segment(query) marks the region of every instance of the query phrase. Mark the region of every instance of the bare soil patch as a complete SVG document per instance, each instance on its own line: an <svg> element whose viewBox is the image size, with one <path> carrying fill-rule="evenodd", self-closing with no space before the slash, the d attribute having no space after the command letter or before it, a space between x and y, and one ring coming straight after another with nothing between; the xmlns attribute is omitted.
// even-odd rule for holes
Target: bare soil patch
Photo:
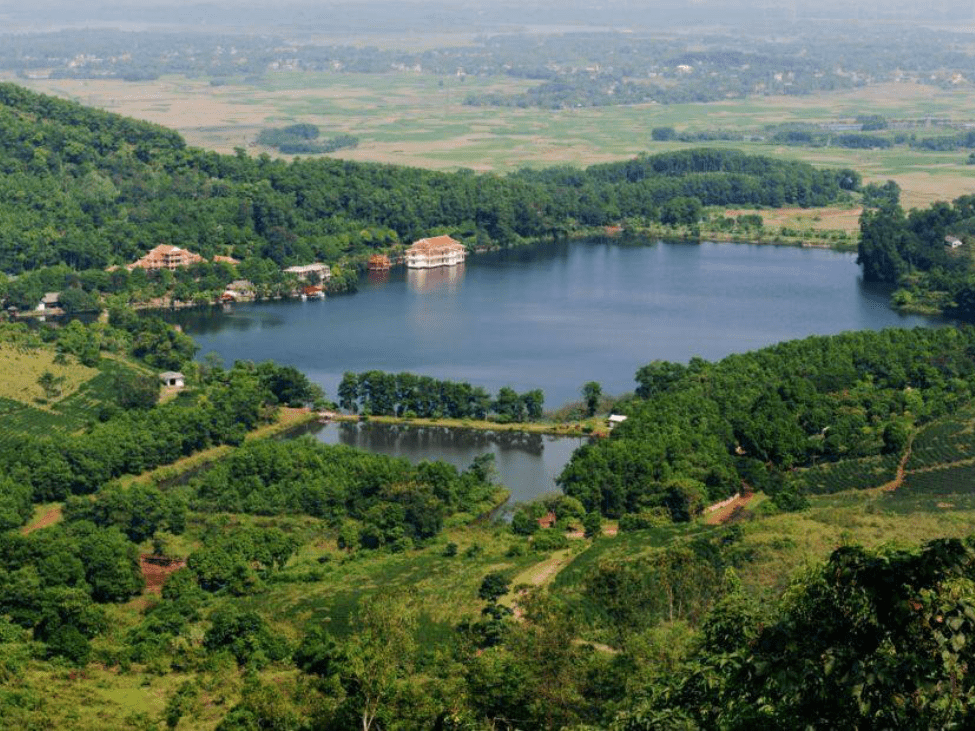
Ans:
<svg viewBox="0 0 975 731"><path fill-rule="evenodd" d="M179 570L186 567L186 559L174 559L147 554L141 554L140 559L140 568L146 584L145 593L160 594L163 586L170 575Z"/></svg>
<svg viewBox="0 0 975 731"><path fill-rule="evenodd" d="M764 209L757 212L763 217L764 226L797 228L819 230L840 230L848 232L859 230L859 220L863 208L824 208L808 209L798 208ZM746 210L730 209L725 212L725 216L732 217L744 214L755 214L755 210Z"/></svg>
<svg viewBox="0 0 975 731"><path fill-rule="evenodd" d="M726 523L740 516L748 504L754 497L754 492L748 492L741 495L723 507L708 514L704 521L710 525L718 525Z"/></svg>

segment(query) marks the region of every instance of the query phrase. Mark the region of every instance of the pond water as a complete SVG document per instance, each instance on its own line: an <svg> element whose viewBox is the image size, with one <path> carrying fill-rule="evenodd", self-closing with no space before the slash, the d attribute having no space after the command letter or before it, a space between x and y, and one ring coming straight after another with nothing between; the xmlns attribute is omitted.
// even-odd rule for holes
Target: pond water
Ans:
<svg viewBox="0 0 975 731"><path fill-rule="evenodd" d="M200 354L215 352L226 359L273 360L298 367L334 398L343 371L406 371L481 385L493 393L506 384L520 392L541 387L548 410L579 398L579 390L586 381L599 381L605 393L620 394L635 389L634 374L639 367L655 359L685 362L694 355L713 360L787 339L859 329L942 324L941 320L897 313L888 307L888 290L862 283L854 255L818 249L750 245L662 243L636 246L574 241L472 256L463 267L420 271L400 269L362 281L359 293L320 301L283 301L236 305L229 309L185 310L171 315L201 346Z"/></svg>
<svg viewBox="0 0 975 731"><path fill-rule="evenodd" d="M511 491L510 503L528 501L545 494L559 491L554 481L570 458L573 451L588 440L581 438L501 431L497 432L463 429L344 422L310 426L295 434L310 434L325 444L342 444L396 457L405 457L415 464L423 460L442 460L465 470L477 456L486 453L494 454L499 482Z"/></svg>

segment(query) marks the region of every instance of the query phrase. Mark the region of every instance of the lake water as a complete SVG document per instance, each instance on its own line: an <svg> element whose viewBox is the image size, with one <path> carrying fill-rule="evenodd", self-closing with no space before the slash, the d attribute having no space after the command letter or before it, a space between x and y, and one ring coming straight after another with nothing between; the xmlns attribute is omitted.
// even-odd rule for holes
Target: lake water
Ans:
<svg viewBox="0 0 975 731"><path fill-rule="evenodd" d="M485 453L494 454L499 482L511 491L511 502L528 501L546 493L558 492L554 480L568 461L573 451L588 440L577 438L513 432L487 432L478 430L346 422L311 426L297 433L310 434L325 444L341 444L396 457L405 457L414 463L424 460L443 460L463 470L470 466L475 457Z"/></svg>
<svg viewBox="0 0 975 731"><path fill-rule="evenodd" d="M236 305L230 310L185 310L171 315L201 346L200 354L215 352L227 359L272 360L297 366L334 398L343 371L406 371L481 385L493 393L508 384L520 392L542 387L548 409L578 399L581 386L592 379L601 383L605 393L620 394L635 389L634 374L639 367L655 359L685 362L694 355L711 360L793 338L858 329L939 324L937 319L901 315L889 308L887 290L862 283L854 255L818 249L749 245L660 243L644 246L573 242L470 257L464 267L418 271L401 269L362 281L358 294L319 301L285 301Z"/></svg>

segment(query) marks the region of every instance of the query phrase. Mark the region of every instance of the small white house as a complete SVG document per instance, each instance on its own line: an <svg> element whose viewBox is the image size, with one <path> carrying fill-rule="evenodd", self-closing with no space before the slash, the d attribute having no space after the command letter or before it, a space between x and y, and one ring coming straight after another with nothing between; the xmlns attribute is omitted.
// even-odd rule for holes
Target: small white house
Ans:
<svg viewBox="0 0 975 731"><path fill-rule="evenodd" d="M960 239L954 236L949 235L945 237L945 245L952 249L956 249L962 247L963 243Z"/></svg>
<svg viewBox="0 0 975 731"><path fill-rule="evenodd" d="M608 419L608 424L610 429L611 429L627 420L628 417L624 415L611 414Z"/></svg>
<svg viewBox="0 0 975 731"><path fill-rule="evenodd" d="M39 311L47 311L60 309L60 292L47 292L42 298L36 309Z"/></svg>
<svg viewBox="0 0 975 731"><path fill-rule="evenodd" d="M163 372L158 375L164 386L180 388L185 387L185 375L179 372Z"/></svg>

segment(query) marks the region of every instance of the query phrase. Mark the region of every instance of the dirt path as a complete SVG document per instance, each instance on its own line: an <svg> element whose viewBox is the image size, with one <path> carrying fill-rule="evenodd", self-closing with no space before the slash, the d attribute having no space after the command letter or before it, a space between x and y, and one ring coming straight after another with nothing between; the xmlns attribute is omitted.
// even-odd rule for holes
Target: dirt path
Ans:
<svg viewBox="0 0 975 731"><path fill-rule="evenodd" d="M542 586L548 583L566 566L572 561L575 556L570 548L555 552L546 559L526 569L514 577L512 581L512 586L525 585Z"/></svg>
<svg viewBox="0 0 975 731"><path fill-rule="evenodd" d="M22 528L21 531L23 535L27 535L36 530L58 523L62 518L62 506L58 505L50 508Z"/></svg>
<svg viewBox="0 0 975 731"><path fill-rule="evenodd" d="M897 490L903 484L906 473L906 465L909 460L912 453L912 448L914 435L912 434L909 439L903 455L898 465L894 479L877 488L879 492L892 492Z"/></svg>
<svg viewBox="0 0 975 731"><path fill-rule="evenodd" d="M527 568L513 578L511 582L511 587L541 587L551 582L560 571L570 564L577 554L570 548L557 551L544 560ZM517 601L528 591L523 588L516 591L512 591L500 600L500 603L511 607L516 618L521 620L523 613Z"/></svg>
<svg viewBox="0 0 975 731"><path fill-rule="evenodd" d="M727 522L734 516L742 511L754 497L754 492L749 492L740 495L730 502L721 508L713 511L706 516L705 521L707 525L719 525Z"/></svg>

